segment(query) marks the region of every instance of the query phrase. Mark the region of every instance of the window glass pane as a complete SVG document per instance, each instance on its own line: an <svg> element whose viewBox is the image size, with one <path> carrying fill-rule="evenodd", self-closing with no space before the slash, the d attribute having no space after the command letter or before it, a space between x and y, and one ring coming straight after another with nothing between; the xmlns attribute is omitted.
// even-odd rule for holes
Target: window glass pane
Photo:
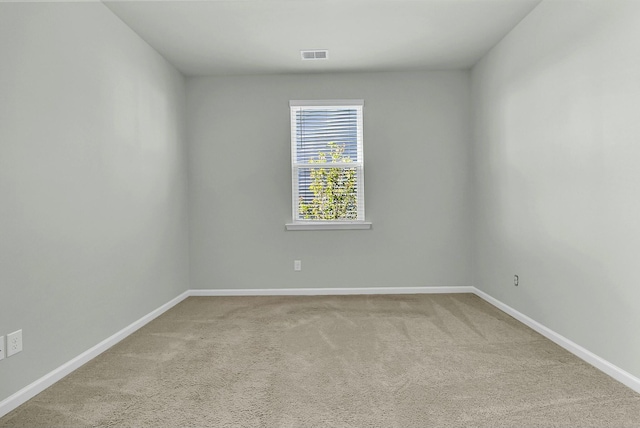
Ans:
<svg viewBox="0 0 640 428"><path fill-rule="evenodd" d="M331 149L328 143L334 143L343 148L342 157L347 158L353 161L358 161L358 109L352 108L315 108L311 109L301 108L296 111L295 123L296 131L296 163L306 163L323 155L327 160L331 162Z"/></svg>
<svg viewBox="0 0 640 428"><path fill-rule="evenodd" d="M347 220L352 221L358 219L358 205L359 201L358 184L358 167L348 168L330 167L325 168L298 168L298 220Z"/></svg>

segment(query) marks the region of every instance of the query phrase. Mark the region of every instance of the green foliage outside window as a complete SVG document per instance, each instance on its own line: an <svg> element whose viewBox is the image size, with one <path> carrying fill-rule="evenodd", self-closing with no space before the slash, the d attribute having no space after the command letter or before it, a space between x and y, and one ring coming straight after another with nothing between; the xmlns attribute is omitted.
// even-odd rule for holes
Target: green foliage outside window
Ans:
<svg viewBox="0 0 640 428"><path fill-rule="evenodd" d="M356 168L328 168L314 168L310 169L311 182L309 188L313 195L311 201L307 202L301 197L299 201L299 212L301 217L308 220L357 220L357 209ZM349 156L344 154L345 145L328 142L330 163L326 152L320 152L316 159L312 159L308 162L314 164L335 163L348 163L352 161Z"/></svg>

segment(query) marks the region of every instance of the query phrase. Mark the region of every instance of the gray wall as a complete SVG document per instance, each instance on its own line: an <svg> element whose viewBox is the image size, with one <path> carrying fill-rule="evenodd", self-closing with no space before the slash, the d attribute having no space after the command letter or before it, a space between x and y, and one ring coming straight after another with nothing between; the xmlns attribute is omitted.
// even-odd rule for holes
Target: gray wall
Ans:
<svg viewBox="0 0 640 428"><path fill-rule="evenodd" d="M89 3L0 3L0 336L22 328L25 351L0 362L0 401L188 289L186 166L183 116L185 94L183 77L99 2Z"/></svg>
<svg viewBox="0 0 640 428"><path fill-rule="evenodd" d="M470 97L469 73L464 71L448 72L214 77L187 79L191 228L191 288L232 288L352 287L471 285L469 195ZM288 103L290 99L351 99L364 99L364 143L366 218L373 222L373 229L364 231L285 231L284 225L291 220L290 123ZM302 272L293 272L293 259L302 259Z"/></svg>
<svg viewBox="0 0 640 428"><path fill-rule="evenodd" d="M640 68L638 45L640 38L640 3L614 1L554 2L544 1L472 70L475 120L475 190L477 246L475 252L475 283L477 287L636 376L640 376L640 340L638 336L640 289L636 275L640 249L640 146L639 142ZM513 274L520 274L520 287L513 287Z"/></svg>

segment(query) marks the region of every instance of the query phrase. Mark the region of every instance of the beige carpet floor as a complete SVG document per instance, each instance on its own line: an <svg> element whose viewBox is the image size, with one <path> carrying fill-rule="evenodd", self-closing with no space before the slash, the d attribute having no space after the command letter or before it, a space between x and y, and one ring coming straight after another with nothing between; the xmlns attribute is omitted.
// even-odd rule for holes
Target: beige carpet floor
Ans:
<svg viewBox="0 0 640 428"><path fill-rule="evenodd" d="M640 427L640 395L595 369L476 296L468 294L435 295L279 297L191 297L45 391L0 419L0 426L120 426L391 427Z"/></svg>

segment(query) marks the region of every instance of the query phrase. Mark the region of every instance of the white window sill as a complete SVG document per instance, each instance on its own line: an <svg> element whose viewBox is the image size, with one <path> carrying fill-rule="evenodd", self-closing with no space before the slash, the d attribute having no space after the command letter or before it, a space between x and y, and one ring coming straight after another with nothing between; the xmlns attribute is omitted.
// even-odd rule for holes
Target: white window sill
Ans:
<svg viewBox="0 0 640 428"><path fill-rule="evenodd" d="M373 223L369 222L304 222L286 223L286 230L290 231L311 230L360 230L371 229Z"/></svg>

